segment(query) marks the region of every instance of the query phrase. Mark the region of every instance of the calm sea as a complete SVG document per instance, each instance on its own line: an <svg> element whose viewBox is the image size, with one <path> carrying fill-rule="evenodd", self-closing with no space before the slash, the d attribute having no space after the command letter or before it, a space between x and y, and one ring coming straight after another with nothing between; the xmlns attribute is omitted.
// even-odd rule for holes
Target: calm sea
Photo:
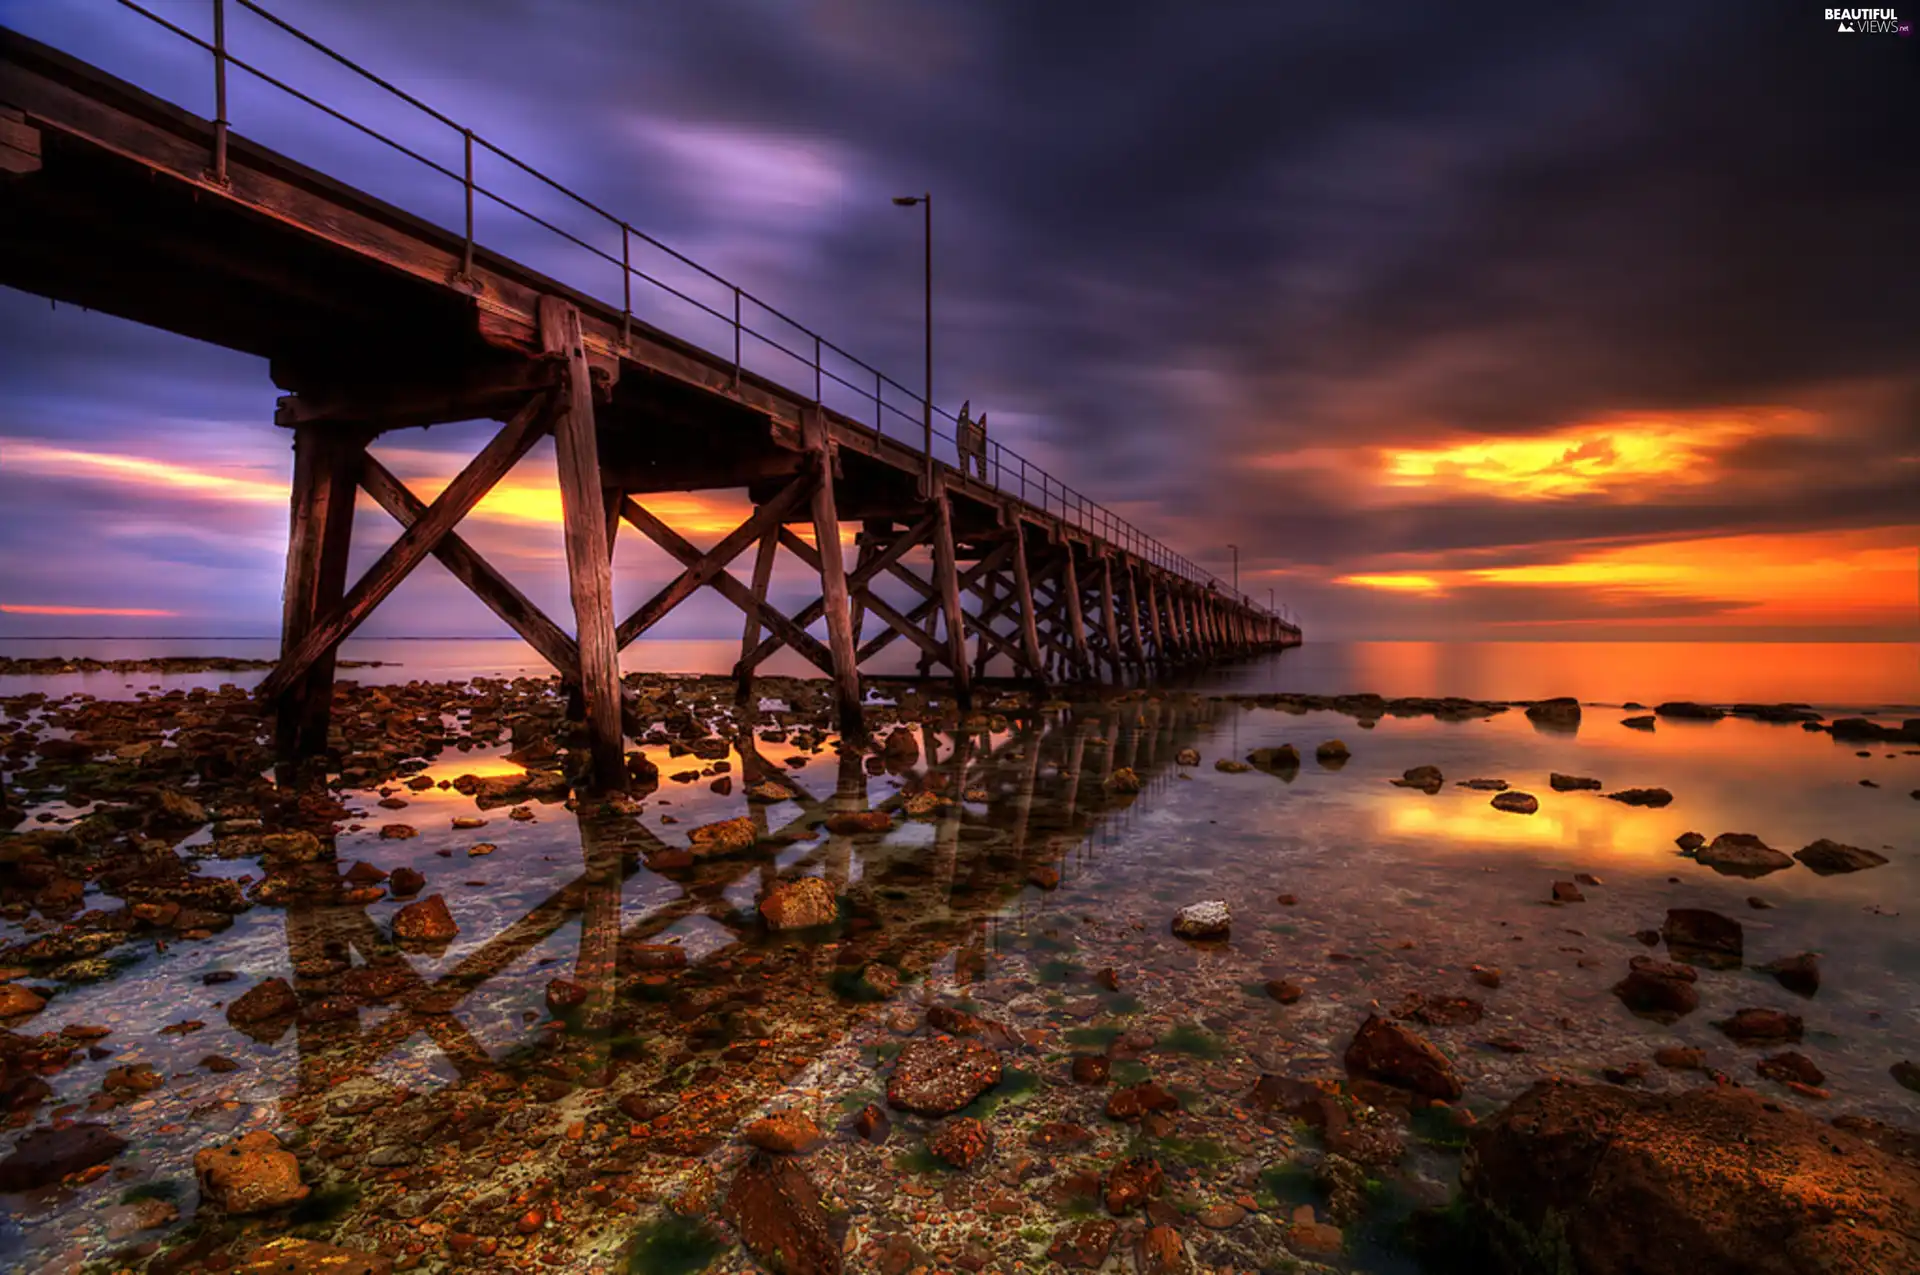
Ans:
<svg viewBox="0 0 1920 1275"><path fill-rule="evenodd" d="M1920 643L1483 642L1311 642L1289 652L1186 675L1179 684L1194 689L1251 692L1351 693L1515 699L1568 695L1590 702L1697 700L1709 702L1804 702L1824 710L1920 707ZM543 674L546 666L519 639L367 639L350 640L343 649L344 658L381 661L387 667L342 672L365 683ZM194 656L271 659L278 649L274 639L0 639L0 656L89 656L100 659ZM0 677L0 695L35 689L111 696L154 686L252 684L261 673L213 673L165 677L105 674L39 679ZM738 655L736 640L667 640L637 643L622 656L628 672L725 673ZM769 675L807 675L812 668L788 651L762 666ZM877 672L911 672L912 655L896 649Z"/></svg>

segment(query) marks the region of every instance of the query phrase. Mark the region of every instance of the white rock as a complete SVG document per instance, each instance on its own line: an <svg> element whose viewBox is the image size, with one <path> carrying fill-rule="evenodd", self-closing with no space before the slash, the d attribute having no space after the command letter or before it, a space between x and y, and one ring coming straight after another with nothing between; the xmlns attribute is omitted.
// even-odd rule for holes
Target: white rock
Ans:
<svg viewBox="0 0 1920 1275"><path fill-rule="evenodd" d="M1228 903L1223 900L1211 900L1193 904L1179 910L1173 921L1172 928L1175 935L1187 938L1223 938L1229 931L1231 919Z"/></svg>

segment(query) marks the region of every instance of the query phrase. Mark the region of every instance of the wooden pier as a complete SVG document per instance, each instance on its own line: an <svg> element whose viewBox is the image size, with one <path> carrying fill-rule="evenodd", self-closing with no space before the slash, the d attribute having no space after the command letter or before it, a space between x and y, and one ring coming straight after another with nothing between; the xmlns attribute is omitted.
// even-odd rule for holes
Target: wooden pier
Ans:
<svg viewBox="0 0 1920 1275"><path fill-rule="evenodd" d="M474 238L476 198L514 207L474 180L474 147L492 148L465 129L465 174L434 167L465 186L465 228L451 230L394 207L26 37L0 28L0 283L263 357L283 391L275 423L292 433L293 467L281 661L259 689L290 757L325 749L336 649L418 565L433 556L575 687L592 737L595 779L608 788L623 783L626 728L618 654L702 588L719 593L745 615L737 678L743 696L768 656L789 648L835 682L842 733L862 736L861 666L903 640L965 705L993 659L1038 686L1095 677L1117 681L1298 644L1301 631L1002 447L992 447L985 475L964 473L927 408L884 377L732 284L731 352L706 350L635 314L634 285L667 287L632 264L635 246L672 252L551 182L616 227L617 251L551 229L619 267L618 302L569 287L487 249ZM460 520L546 435L555 441L573 624L548 616L457 533ZM367 450L385 432L481 418L499 422L498 432L434 501L421 500ZM745 488L754 512L710 549L698 547L647 507L656 493ZM623 523L681 563L680 575L627 616L614 613L611 555ZM362 490L404 528L398 539L356 582L346 579L354 502ZM773 565L784 551L819 578L818 598L789 615L767 601ZM169 27L209 53L224 116L225 76L244 72L292 90L232 54L221 26L212 41ZM788 355L788 375L758 371L742 347ZM878 590L883 580L903 585L915 601L897 607ZM726 309L666 288L710 317ZM751 584L728 572L751 550Z"/></svg>

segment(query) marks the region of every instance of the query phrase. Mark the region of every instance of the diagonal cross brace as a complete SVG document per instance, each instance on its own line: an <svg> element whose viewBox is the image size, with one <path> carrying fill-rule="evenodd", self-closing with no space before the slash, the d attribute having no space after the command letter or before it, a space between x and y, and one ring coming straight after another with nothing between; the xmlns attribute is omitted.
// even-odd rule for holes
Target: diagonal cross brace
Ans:
<svg viewBox="0 0 1920 1275"><path fill-rule="evenodd" d="M890 567L931 533L935 516L931 513L902 533L880 554L859 566L848 575L849 592L865 606L871 596L867 586L875 575ZM750 667L756 666L775 652L784 643L776 636L762 641L740 664ZM814 600L793 617L794 623L804 629L825 613L825 599L821 597ZM809 546L801 558L817 571L820 564L816 553Z"/></svg>

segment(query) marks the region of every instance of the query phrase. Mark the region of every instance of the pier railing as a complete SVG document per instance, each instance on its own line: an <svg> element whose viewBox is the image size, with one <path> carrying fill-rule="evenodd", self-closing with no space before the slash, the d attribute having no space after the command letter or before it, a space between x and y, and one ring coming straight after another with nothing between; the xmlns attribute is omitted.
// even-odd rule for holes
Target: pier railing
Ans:
<svg viewBox="0 0 1920 1275"><path fill-rule="evenodd" d="M275 14L253 0L204 0L211 30L204 35L132 0L112 1L212 57L214 142L209 175L218 183L226 179L230 71L241 73L458 186L463 202L458 226L429 213L425 219L462 238L464 270L471 272L482 210L508 214L548 237L554 245L582 254L597 274L585 281L578 264L556 269L546 260L540 266L611 308L617 302L628 330L636 322L690 342L723 362L730 355L736 379L744 370L804 396L887 438L926 448L927 420L932 417L932 458L961 469L965 459L956 445L957 418L868 363L738 283L729 280ZM984 474L978 480L1219 595L1292 623L1291 615L1262 605L1011 448L989 439ZM235 52L228 18L243 11L418 114L419 119L443 131L442 142L458 141L458 161L429 156L425 138L405 140L366 122ZM563 226L557 214L538 212L498 181L477 176L477 163L551 193L588 220L586 229ZM497 236L490 230L487 250L498 253Z"/></svg>

